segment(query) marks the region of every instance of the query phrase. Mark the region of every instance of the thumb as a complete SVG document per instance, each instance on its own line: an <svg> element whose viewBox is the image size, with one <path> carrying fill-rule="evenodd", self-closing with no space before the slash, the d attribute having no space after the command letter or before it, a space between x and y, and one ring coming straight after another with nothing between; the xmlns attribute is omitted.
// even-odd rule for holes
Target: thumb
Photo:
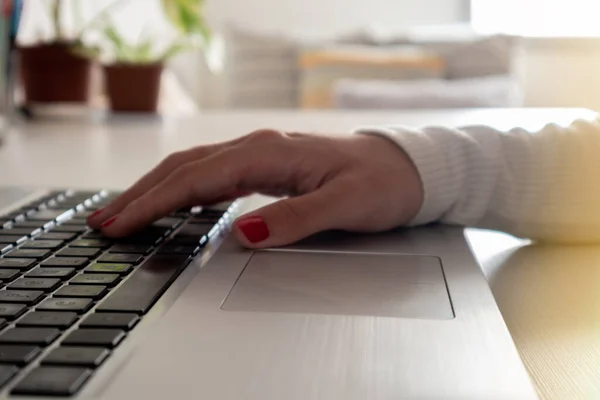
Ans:
<svg viewBox="0 0 600 400"><path fill-rule="evenodd" d="M284 199L254 211L237 219L233 228L233 233L241 244L249 248L262 248L286 245L295 242L320 231L334 228L337 221L334 214L343 215L338 212L342 202L337 201L340 197L333 188L323 188L302 196Z"/></svg>

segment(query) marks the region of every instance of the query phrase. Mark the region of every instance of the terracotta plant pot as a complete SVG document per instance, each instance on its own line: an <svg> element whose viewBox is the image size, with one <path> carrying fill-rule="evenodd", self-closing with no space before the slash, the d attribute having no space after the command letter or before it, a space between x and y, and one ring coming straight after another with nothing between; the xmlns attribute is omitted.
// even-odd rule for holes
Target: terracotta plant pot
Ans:
<svg viewBox="0 0 600 400"><path fill-rule="evenodd" d="M157 110L163 64L149 64L145 65L125 64L110 65L104 67L106 91L109 99L111 110L115 111L134 112L156 112Z"/></svg>
<svg viewBox="0 0 600 400"><path fill-rule="evenodd" d="M27 103L85 103L89 101L91 64L89 60L73 54L68 43L53 43L19 48L20 62L20 73Z"/></svg>

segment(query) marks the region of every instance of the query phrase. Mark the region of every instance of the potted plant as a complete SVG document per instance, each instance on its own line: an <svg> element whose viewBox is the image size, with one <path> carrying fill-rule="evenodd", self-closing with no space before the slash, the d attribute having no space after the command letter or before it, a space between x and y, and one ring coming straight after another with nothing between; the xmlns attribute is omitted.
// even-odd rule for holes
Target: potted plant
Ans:
<svg viewBox="0 0 600 400"><path fill-rule="evenodd" d="M30 45L18 44L19 62L19 71L27 104L36 103L87 103L89 96L91 61L72 51L86 27L82 27L78 33L70 35L65 32L62 26L66 3L59 0L48 0L44 3L48 6L47 13L51 20L53 37L49 40L42 41L41 36L35 38L34 44ZM31 9L28 11L40 11Z"/></svg>
<svg viewBox="0 0 600 400"><path fill-rule="evenodd" d="M103 65L105 80L105 88L111 110L115 111L136 112L156 112L158 104L161 77L165 62L173 56L183 50L206 45L209 39L209 32L203 16L203 0L162 0L161 4L165 19L173 31L173 38L165 44L163 40L155 35L140 38L134 43L129 43L120 33L110 16L106 16L101 33L105 41L102 46L86 47L81 50L89 56L100 60ZM156 43L163 41L162 45Z"/></svg>

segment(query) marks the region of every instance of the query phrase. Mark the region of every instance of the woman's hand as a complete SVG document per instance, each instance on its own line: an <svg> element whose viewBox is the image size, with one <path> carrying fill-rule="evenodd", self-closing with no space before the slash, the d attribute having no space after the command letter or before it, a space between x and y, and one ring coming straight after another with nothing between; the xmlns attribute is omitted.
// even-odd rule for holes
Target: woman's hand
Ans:
<svg viewBox="0 0 600 400"><path fill-rule="evenodd" d="M242 216L234 224L233 233L245 247L258 248L286 245L320 231L334 229L363 232L382 231L407 223L418 213L423 201L423 190L417 170L401 148L386 139L370 135L326 136L293 133L287 134L269 130L261 130L233 141L214 145L198 147L172 154L104 209L90 216L88 223L91 227L101 229L107 236L120 237L133 232L181 207L196 205L206 205L254 193L289 197Z"/></svg>

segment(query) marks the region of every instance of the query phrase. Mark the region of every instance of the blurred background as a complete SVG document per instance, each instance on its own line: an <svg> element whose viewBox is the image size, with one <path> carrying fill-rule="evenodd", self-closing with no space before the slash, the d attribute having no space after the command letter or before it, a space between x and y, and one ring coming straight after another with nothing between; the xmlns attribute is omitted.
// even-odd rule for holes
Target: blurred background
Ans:
<svg viewBox="0 0 600 400"><path fill-rule="evenodd" d="M173 0L26 0L16 3L10 13L6 12L3 31L8 38L16 16L20 18L12 71L14 87L7 89L15 104L25 107L25 112L57 104L124 112L193 113L209 109L429 109L479 107L585 107L600 110L600 2L594 0Z"/></svg>

